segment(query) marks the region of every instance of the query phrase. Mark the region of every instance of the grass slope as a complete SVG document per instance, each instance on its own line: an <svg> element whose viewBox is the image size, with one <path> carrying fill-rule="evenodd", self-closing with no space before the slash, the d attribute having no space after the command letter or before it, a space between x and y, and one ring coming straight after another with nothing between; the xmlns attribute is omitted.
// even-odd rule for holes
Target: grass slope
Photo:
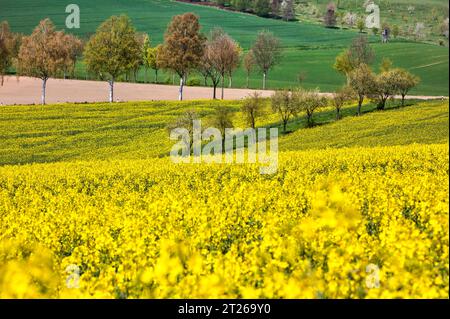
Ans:
<svg viewBox="0 0 450 319"><path fill-rule="evenodd" d="M173 15L189 11L198 14L205 32L216 26L222 27L246 49L250 47L258 30L267 29L273 32L280 38L285 49L282 62L269 75L269 87L274 88L288 87L298 84L296 79L299 72L307 73L307 78L303 84L307 87L319 87L324 91L333 90L344 83L343 78L332 69L335 57L357 35L356 31L323 28L322 26L310 23L287 22L261 18L251 15L163 0L135 0L131 1L115 0L100 0L96 1L80 0L77 2L81 10L81 29L68 30L86 38L94 32L100 23L110 16L125 13L130 16L139 31L149 33L154 45L161 42L167 25ZM407 68L422 78L422 82L412 93L431 95L448 95L448 48L399 40L388 45L374 44L378 59L375 68L384 56L390 57L397 65ZM30 33L39 20L49 16L59 28L64 28L66 16L65 9L66 4L58 1L34 0L1 0L0 20L8 20L14 31ZM233 87L243 87L246 81L244 71L240 68L233 79ZM255 72L251 77L251 87L261 87L261 76ZM77 69L76 76L80 78L87 76L81 63ZM160 80L167 82L172 81L168 75L161 75ZM144 77L142 71L138 80L143 81ZM378 42L377 38L371 36L371 41Z"/></svg>
<svg viewBox="0 0 450 319"><path fill-rule="evenodd" d="M102 104L71 104L44 106L10 106L0 108L0 165L81 160L139 159L166 156L175 142L169 139L166 127L188 109L195 109L202 118L204 128L208 124L211 114L217 106L225 104L234 111L234 123L236 127L246 127L239 110L241 102L235 101L226 102L216 101L199 101L195 102L161 102ZM332 147L403 145L413 143L422 143L427 144L448 142L448 102L429 102L383 112L372 112L374 106L366 104L365 109L368 113L361 117L354 117L356 107L349 107L344 110L344 119L335 123L333 109L326 109L316 115L317 127L305 130L305 121L302 116L291 122L288 129L295 132L280 137L280 151L290 150L317 149ZM262 120L257 123L258 126L275 127L279 126L279 119L276 114L267 113Z"/></svg>

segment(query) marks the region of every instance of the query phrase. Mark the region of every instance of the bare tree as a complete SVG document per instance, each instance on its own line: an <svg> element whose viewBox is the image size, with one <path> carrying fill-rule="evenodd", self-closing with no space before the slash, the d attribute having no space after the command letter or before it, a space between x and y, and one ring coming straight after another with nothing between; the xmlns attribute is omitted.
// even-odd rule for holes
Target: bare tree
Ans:
<svg viewBox="0 0 450 319"><path fill-rule="evenodd" d="M232 115L230 108L222 106L221 106L216 109L212 119L212 125L217 128L221 132L222 140L222 149L224 153L226 149L225 147L226 133L226 129L230 129L233 128Z"/></svg>
<svg viewBox="0 0 450 319"><path fill-rule="evenodd" d="M221 76L221 98L224 99L224 87L225 75L230 74L237 68L239 61L239 56L240 52L237 43L230 37L224 33L222 34L211 38L211 42L208 46L209 49L208 52L209 53L208 58L210 60L213 67Z"/></svg>
<svg viewBox="0 0 450 319"><path fill-rule="evenodd" d="M250 75L254 68L256 63L255 60L255 59L252 49L251 51L250 49L244 57L244 67L246 71L246 88L249 88L249 81Z"/></svg>
<svg viewBox="0 0 450 319"><path fill-rule="evenodd" d="M215 49L216 49L211 40L208 40L205 46L204 53L199 65L198 69L201 74L205 77L205 87L207 84L207 79L210 78L213 86L213 99L217 99L216 91L222 77L221 70L215 67L216 52Z"/></svg>
<svg viewBox="0 0 450 319"><path fill-rule="evenodd" d="M245 98L242 104L241 110L245 117L247 124L251 126L254 130L255 129L256 123L257 118L263 113L263 109L264 105L263 100L260 93L256 92L253 93L246 98Z"/></svg>
<svg viewBox="0 0 450 319"><path fill-rule="evenodd" d="M272 110L277 113L278 113L282 121L283 127L283 132L286 132L288 122L291 117L297 115L297 106L293 100L292 93L288 90L280 90L282 91L277 91L272 95L271 100Z"/></svg>
<svg viewBox="0 0 450 319"><path fill-rule="evenodd" d="M344 105L352 100L355 94L352 88L348 86L345 86L334 92L332 96L331 101L336 111L336 120L342 119L341 118L341 110L344 106Z"/></svg>
<svg viewBox="0 0 450 319"><path fill-rule="evenodd" d="M314 120L313 116L316 111L325 106L327 102L326 98L320 95L318 90L306 90L301 88L293 92L293 96L292 98L294 106L296 112L305 112L307 121L307 126L311 128L314 124Z"/></svg>
<svg viewBox="0 0 450 319"><path fill-rule="evenodd" d="M256 63L260 70L263 74L263 89L266 90L266 86L267 72L280 62L281 56L281 48L279 39L274 36L273 33L266 31L260 31L255 42L252 48Z"/></svg>

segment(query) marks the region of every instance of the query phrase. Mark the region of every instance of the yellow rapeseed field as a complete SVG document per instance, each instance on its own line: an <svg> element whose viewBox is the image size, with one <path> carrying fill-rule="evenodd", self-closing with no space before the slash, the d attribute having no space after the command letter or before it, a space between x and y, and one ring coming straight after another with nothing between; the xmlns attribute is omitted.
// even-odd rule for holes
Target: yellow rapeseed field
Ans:
<svg viewBox="0 0 450 319"><path fill-rule="evenodd" d="M0 298L337 298L447 298L449 291L448 145L419 145L288 152L281 154L279 172L275 175L263 176L255 165L218 165L173 164L167 159L79 162L0 167Z"/></svg>

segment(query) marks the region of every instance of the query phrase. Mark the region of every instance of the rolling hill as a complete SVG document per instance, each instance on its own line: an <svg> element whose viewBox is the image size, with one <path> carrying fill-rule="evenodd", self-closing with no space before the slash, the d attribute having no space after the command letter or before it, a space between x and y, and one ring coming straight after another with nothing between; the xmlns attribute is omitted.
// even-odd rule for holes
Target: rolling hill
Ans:
<svg viewBox="0 0 450 319"><path fill-rule="evenodd" d="M172 16L185 12L193 12L199 15L204 33L219 25L239 42L244 49L248 49L259 30L266 29L275 33L280 39L285 50L282 61L269 75L269 88L278 88L298 85L297 76L300 71L307 75L303 85L310 88L318 87L324 91L330 91L343 84L344 79L332 69L335 56L357 36L357 32L353 30L327 29L317 24L306 22L287 22L257 17L252 15L164 0L135 0L131 1L115 0L103 0L95 1L81 0L77 2L81 10L81 29L67 30L87 39L95 31L99 24L111 15L126 14L130 16L138 30L150 34L153 46L162 41L165 29ZM383 57L390 57L396 65L407 68L422 78L422 83L412 92L416 94L437 95L448 95L448 84L449 52L447 48L434 45L408 41L399 39L387 45L378 44L378 37L370 36L377 56L377 65ZM30 33L39 20L49 16L59 28L64 28L66 16L65 9L66 3L54 0L1 0L0 20L8 20L15 32ZM233 86L242 88L245 84L245 72L240 68L233 79ZM261 86L261 76L255 72L251 77L250 86L256 88ZM78 65L76 76L80 78L86 77L83 64ZM170 76L161 76L162 81L171 82ZM143 81L143 71L139 79Z"/></svg>

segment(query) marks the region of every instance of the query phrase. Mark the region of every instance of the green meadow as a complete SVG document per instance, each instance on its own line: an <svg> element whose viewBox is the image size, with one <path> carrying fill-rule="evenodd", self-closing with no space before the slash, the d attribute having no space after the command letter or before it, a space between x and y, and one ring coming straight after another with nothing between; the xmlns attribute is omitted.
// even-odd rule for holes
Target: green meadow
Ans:
<svg viewBox="0 0 450 319"><path fill-rule="evenodd" d="M270 30L279 37L284 48L283 58L281 62L269 75L268 87L274 89L299 85L297 78L298 73L303 73L307 76L302 84L309 88L318 87L323 91L331 91L344 84L344 79L332 69L335 56L346 47L358 33L353 30L329 29L311 22L286 22L258 17L251 15L165 0L100 0L94 1L80 0L76 2L81 8L81 28L68 30L86 39L94 32L100 23L112 15L126 14L131 17L138 31L149 33L153 46L162 42L165 29L172 16L186 12L195 12L199 17L205 33L217 26L221 27L240 43L244 49L249 49L258 31L264 29ZM377 57L374 67L376 70L383 56L391 58L396 66L404 67L422 78L421 84L410 93L426 95L448 95L449 61L449 53L448 48L426 43L412 42L400 39L384 45L380 44L378 37L370 36L370 40L373 44ZM8 20L13 30L17 32L30 33L39 20L48 17L52 19L60 30L64 28L67 15L64 10L67 3L55 0L2 0L0 6L0 20ZM247 79L244 71L241 67L234 76L232 87L244 87ZM250 78L250 87L261 88L261 75L254 71ZM83 63L79 63L76 72L76 78L91 78L85 71ZM163 73L159 78L160 82L172 83L171 75ZM142 82L145 78L142 70L137 80ZM200 76L193 74L189 77L201 80ZM148 79L153 80L152 73Z"/></svg>

